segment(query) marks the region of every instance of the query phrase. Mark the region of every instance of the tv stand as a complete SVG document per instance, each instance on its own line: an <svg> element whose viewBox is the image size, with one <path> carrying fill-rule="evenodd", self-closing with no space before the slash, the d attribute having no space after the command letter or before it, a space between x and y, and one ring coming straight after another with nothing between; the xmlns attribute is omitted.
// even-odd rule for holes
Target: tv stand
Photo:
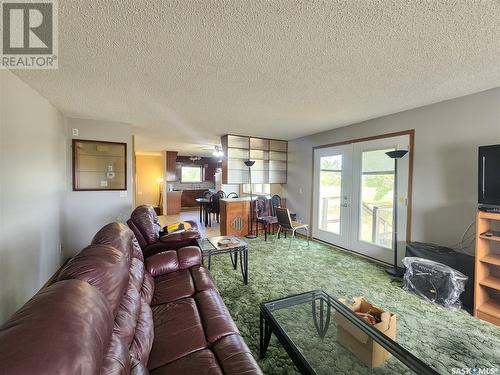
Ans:
<svg viewBox="0 0 500 375"><path fill-rule="evenodd" d="M478 318L500 326L500 301L498 297L500 293L500 277L493 273L493 269L500 266L500 236L493 230L500 227L500 213L485 212L480 210L477 214L476 227L475 283L474 316Z"/></svg>

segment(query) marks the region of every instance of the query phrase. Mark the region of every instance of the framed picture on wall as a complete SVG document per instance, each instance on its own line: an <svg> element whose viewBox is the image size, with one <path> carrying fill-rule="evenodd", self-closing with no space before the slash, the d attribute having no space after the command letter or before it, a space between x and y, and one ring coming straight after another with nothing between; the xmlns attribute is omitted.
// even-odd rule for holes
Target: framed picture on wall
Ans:
<svg viewBox="0 0 500 375"><path fill-rule="evenodd" d="M127 147L126 143L73 139L72 144L72 163L73 191L98 191L121 190L127 190Z"/></svg>

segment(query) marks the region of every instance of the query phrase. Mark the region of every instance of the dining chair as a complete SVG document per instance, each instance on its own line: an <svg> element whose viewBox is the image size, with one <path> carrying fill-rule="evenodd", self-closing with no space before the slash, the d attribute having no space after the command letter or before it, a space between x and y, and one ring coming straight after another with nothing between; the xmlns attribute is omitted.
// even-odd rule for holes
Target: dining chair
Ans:
<svg viewBox="0 0 500 375"><path fill-rule="evenodd" d="M292 235L290 239L289 248L290 249L293 240L295 236L295 232L300 229L306 230L307 234L307 243L309 247L309 225L295 221L293 221L290 215L290 211L287 208L275 207L276 215L279 226L277 235L279 236L281 231L291 231Z"/></svg>
<svg viewBox="0 0 500 375"><path fill-rule="evenodd" d="M225 197L225 196L224 192L220 191L219 191L209 196L209 201L207 205L208 221L209 226L211 227L212 219L212 215L216 214L215 215L216 220L219 224L220 220L220 199Z"/></svg>
<svg viewBox="0 0 500 375"><path fill-rule="evenodd" d="M255 202L255 209L257 226L256 233L258 237L258 232L259 224L264 225L265 241L267 241L267 235L270 231L270 229L274 224L278 223L276 216L272 215L269 200L267 197L258 196Z"/></svg>
<svg viewBox="0 0 500 375"><path fill-rule="evenodd" d="M275 208L277 207L281 207L281 198L279 195L275 194L276 195L273 195L271 199L272 209L272 215L275 216L276 216ZM292 220L295 221L296 219L296 213L290 211L290 215Z"/></svg>
<svg viewBox="0 0 500 375"><path fill-rule="evenodd" d="M226 198L239 198L239 196L236 192L232 192L228 194Z"/></svg>

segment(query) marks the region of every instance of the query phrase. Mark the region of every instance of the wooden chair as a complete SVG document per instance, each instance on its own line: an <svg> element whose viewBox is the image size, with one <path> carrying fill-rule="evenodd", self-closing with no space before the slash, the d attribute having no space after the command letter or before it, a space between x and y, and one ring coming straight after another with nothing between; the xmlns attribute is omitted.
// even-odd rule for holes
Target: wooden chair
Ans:
<svg viewBox="0 0 500 375"><path fill-rule="evenodd" d="M279 225L278 232L278 237L279 239L280 232L283 231L286 233L286 231L291 231L292 235L290 239L289 248L290 248L293 240L295 236L295 232L300 229L305 229L307 233L307 242L309 247L309 224L300 223L296 221L292 221L290 214L290 212L287 208L275 207L276 216Z"/></svg>
<svg viewBox="0 0 500 375"><path fill-rule="evenodd" d="M272 215L275 216L276 216L275 208L277 207L281 207L281 198L279 195L275 194L276 195L273 195L271 199L272 209ZM296 215L295 213L290 211L290 215L293 221L297 220L296 219Z"/></svg>
<svg viewBox="0 0 500 375"><path fill-rule="evenodd" d="M214 193L209 197L209 201L206 207L208 219L208 223L209 227L211 227L212 221L212 215L215 214L216 221L219 222L220 218L220 201L221 197L219 193Z"/></svg>
<svg viewBox="0 0 500 375"><path fill-rule="evenodd" d="M258 237L258 232L259 224L263 224L264 228L265 236L265 241L267 241L267 235L270 231L270 229L274 224L278 223L276 216L272 215L270 206L269 201L266 197L258 197L255 202L255 209L257 226L256 233Z"/></svg>

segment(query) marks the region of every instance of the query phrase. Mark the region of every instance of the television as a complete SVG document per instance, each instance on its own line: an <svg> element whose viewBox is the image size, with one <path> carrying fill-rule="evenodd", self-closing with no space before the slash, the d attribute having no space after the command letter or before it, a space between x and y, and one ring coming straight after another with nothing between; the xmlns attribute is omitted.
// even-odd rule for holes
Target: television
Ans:
<svg viewBox="0 0 500 375"><path fill-rule="evenodd" d="M483 146L479 147L479 157L478 186L478 199L479 209L486 211L500 212L500 144L498 145Z"/></svg>

